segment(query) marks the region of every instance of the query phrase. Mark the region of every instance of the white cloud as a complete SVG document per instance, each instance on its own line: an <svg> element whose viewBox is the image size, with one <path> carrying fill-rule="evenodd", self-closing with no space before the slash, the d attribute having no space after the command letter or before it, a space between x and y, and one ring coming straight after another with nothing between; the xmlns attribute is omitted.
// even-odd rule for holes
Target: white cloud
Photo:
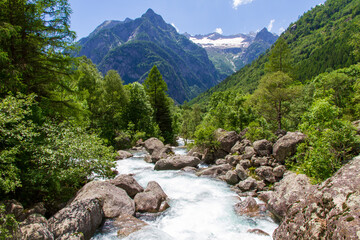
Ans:
<svg viewBox="0 0 360 240"><path fill-rule="evenodd" d="M285 31L285 28L284 27L280 27L279 30L279 35Z"/></svg>
<svg viewBox="0 0 360 240"><path fill-rule="evenodd" d="M221 35L223 34L223 32L222 28L217 28L216 27L215 32Z"/></svg>
<svg viewBox="0 0 360 240"><path fill-rule="evenodd" d="M178 33L179 31L179 29L174 25L176 24L172 23L170 24L175 28Z"/></svg>
<svg viewBox="0 0 360 240"><path fill-rule="evenodd" d="M267 28L268 28L268 31L271 32L273 27L273 25L275 21L275 19L271 19L273 20L270 20L270 22Z"/></svg>
<svg viewBox="0 0 360 240"><path fill-rule="evenodd" d="M237 9L238 6L248 4L254 1L255 0L233 0L233 8L236 9Z"/></svg>

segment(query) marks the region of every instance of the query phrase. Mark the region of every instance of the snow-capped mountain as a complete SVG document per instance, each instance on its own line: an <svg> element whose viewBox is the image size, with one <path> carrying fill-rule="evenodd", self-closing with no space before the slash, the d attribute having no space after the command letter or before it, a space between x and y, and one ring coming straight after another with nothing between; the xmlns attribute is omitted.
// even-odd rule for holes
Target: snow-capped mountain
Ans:
<svg viewBox="0 0 360 240"><path fill-rule="evenodd" d="M190 40L206 49L210 59L214 64L218 71L225 77L237 71L245 65L250 63L267 50L276 40L278 36L270 32L265 28L258 33L240 34L228 36L225 36L218 33L213 33L205 35L198 35L192 36L188 34L185 34Z"/></svg>

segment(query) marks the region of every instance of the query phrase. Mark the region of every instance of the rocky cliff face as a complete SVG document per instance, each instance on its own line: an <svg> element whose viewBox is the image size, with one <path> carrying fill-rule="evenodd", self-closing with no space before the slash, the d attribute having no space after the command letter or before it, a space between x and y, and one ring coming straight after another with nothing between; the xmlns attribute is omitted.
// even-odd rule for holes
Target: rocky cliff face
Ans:
<svg viewBox="0 0 360 240"><path fill-rule="evenodd" d="M292 201L289 197L286 201L287 208L276 208L279 206L273 198L280 194L285 185L292 186L298 186L297 177L286 176L279 184L274 194L270 199L268 203L273 210L280 209L284 210L283 218L279 227L274 233L274 239L360 239L360 156L355 158L339 170L335 175L318 186L308 187L308 181L304 181L305 185L303 183L302 191L292 191ZM288 182L293 180L293 184ZM296 187L292 189L301 189Z"/></svg>
<svg viewBox="0 0 360 240"><path fill-rule="evenodd" d="M189 40L185 36L178 33L174 27L166 23L161 16L156 14L153 10L149 9L142 17L134 20L128 19L124 21L107 21L98 27L87 37L80 40L79 43L81 49L78 55L80 56L84 55L91 59L97 65L101 72L105 73L111 69L117 70L126 84L136 81L142 82L147 76L151 68L156 64L169 88L168 94L177 102L181 103L194 97L198 94L215 85L220 81L220 76L212 63L209 59L205 50Z"/></svg>

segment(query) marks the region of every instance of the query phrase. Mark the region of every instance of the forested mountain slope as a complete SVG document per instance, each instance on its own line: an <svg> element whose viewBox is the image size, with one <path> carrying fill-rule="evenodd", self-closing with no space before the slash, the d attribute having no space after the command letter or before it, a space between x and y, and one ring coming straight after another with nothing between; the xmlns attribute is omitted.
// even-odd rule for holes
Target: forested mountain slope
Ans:
<svg viewBox="0 0 360 240"><path fill-rule="evenodd" d="M156 65L163 76L169 88L169 96L179 103L193 98L202 92L219 83L220 79L219 75L213 64L209 59L205 50L177 32L175 28L165 22L161 16L156 14L153 10L149 9L142 17L134 20L128 19L124 21L106 21L87 37L80 40L79 44L81 48L79 55L84 55L91 59L98 67L103 74L112 69L117 70L126 84L138 81L142 82L148 74L151 68Z"/></svg>
<svg viewBox="0 0 360 240"><path fill-rule="evenodd" d="M346 0L342 1L336 0L328 0L322 5L317 6L307 12L296 22L290 25L286 31L280 37L285 39L291 51L292 59L292 76L295 80L306 82L321 73L349 66L357 62L353 53L356 42L352 36L360 31L360 1L356 0ZM202 94L191 102L194 103L207 102L213 92L222 91L229 89L240 90L244 92L252 92L256 89L259 79L265 74L265 63L269 60L272 49L251 64L246 66L236 73L226 79L218 85Z"/></svg>

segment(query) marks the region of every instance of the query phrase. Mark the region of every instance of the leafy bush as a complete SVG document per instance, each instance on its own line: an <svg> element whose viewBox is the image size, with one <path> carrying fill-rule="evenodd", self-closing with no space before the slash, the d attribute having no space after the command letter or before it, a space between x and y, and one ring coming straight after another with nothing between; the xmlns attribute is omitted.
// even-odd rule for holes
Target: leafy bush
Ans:
<svg viewBox="0 0 360 240"><path fill-rule="evenodd" d="M0 239L13 239L18 227L18 224L13 214L7 214L5 210L5 206L4 205L0 205Z"/></svg>
<svg viewBox="0 0 360 240"><path fill-rule="evenodd" d="M341 166L345 162L353 157L358 151L360 140L356 135L356 132L350 122L341 120L337 118L340 110L335 106L329 102L329 99L318 99L313 104L309 112L304 115L303 119L303 123L300 128L308 137L308 139L298 147L296 157L299 164L298 170L313 178L315 182L321 182L334 174Z"/></svg>
<svg viewBox="0 0 360 240"><path fill-rule="evenodd" d="M250 123L247 129L247 131L245 135L248 140L253 141L264 139L266 139L270 141L274 141L276 138L276 136L272 133L271 128L271 127L264 118L260 118Z"/></svg>

